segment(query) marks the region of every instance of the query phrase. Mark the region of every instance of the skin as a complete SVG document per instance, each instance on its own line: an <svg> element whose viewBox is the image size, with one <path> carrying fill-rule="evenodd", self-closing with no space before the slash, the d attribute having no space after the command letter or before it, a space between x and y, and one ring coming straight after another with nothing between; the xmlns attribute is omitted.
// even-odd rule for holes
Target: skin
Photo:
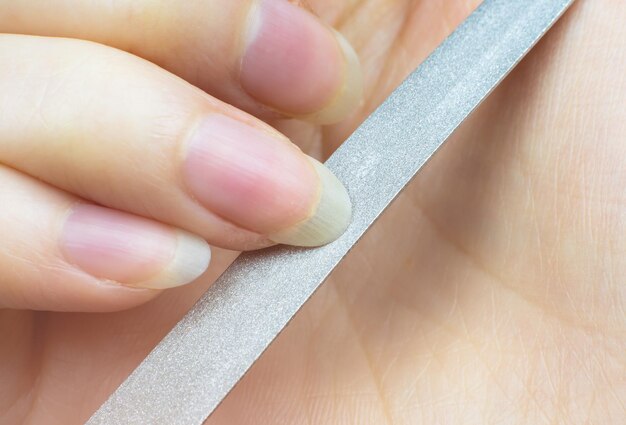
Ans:
<svg viewBox="0 0 626 425"><path fill-rule="evenodd" d="M618 423L626 414L626 259L626 167L622 166L626 151L625 4L609 0L580 0L430 163L255 366L207 423L212 424L329 424L534 423L601 424ZM139 308L112 314L75 314L4 310L0 314L0 424L70 424L83 422L185 312L235 255L215 250L212 270L192 286L172 290ZM310 0L308 5L347 36L359 52L365 72L366 100L353 116L334 126L322 128L302 123L273 123L309 151L327 155L470 11L476 2L445 2L445 8L428 1L352 1Z"/></svg>

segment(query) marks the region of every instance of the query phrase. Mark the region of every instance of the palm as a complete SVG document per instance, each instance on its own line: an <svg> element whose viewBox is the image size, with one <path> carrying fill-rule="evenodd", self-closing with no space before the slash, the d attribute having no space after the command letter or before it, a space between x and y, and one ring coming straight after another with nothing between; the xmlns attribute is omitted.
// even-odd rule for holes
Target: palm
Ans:
<svg viewBox="0 0 626 425"><path fill-rule="evenodd" d="M624 218L626 175L623 165L626 85L622 74L626 33L618 34L618 23L626 19L626 8L607 2L582 2L463 127L337 271L208 422L214 424L391 423L585 422L612 423L624 415L625 290L620 284L626 275ZM169 292L145 307L117 314L89 315L21 312L2 312L0 411L12 412L1 423L29 422L69 424L84 421L200 295L234 255L225 252L219 254L212 274L192 287ZM364 63L369 90L366 105L347 122L326 130L290 123L281 127L301 143L327 153L469 12L470 6L460 5L442 11L427 1L371 1L357 7L346 2L310 1L314 9L339 25L359 49Z"/></svg>

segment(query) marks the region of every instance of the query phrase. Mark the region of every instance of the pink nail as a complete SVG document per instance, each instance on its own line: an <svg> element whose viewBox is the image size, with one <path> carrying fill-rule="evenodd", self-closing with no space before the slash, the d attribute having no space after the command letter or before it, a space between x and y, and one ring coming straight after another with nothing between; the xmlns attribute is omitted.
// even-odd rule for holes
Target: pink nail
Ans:
<svg viewBox="0 0 626 425"><path fill-rule="evenodd" d="M74 207L65 221L61 236L61 249L68 261L93 276L102 279L111 280L122 284L146 288L163 289L182 285L192 281L205 271L211 258L207 243L193 235L147 219L122 212L98 206L79 204Z"/></svg>
<svg viewBox="0 0 626 425"><path fill-rule="evenodd" d="M288 227L307 218L317 203L319 183L314 170L305 156L285 138L275 133L258 129L226 116L214 114L207 117L200 123L188 145L188 150L183 172L188 187L195 198L208 209L229 221L249 230L265 234Z"/></svg>
<svg viewBox="0 0 626 425"><path fill-rule="evenodd" d="M312 14L284 0L260 0L258 6L251 11L248 32L248 44L243 58L240 78L242 86L253 98L269 106L292 115L307 115L323 109L339 94L346 78L347 58L343 51L344 46L349 49L351 58L353 53L349 45L338 42L333 32L318 21Z"/></svg>

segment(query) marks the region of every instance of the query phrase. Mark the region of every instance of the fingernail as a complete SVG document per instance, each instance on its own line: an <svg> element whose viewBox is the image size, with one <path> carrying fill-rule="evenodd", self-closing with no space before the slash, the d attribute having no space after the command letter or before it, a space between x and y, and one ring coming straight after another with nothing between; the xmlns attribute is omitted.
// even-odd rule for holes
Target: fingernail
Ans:
<svg viewBox="0 0 626 425"><path fill-rule="evenodd" d="M348 195L339 181L323 166L304 154L285 137L271 130L262 130L228 117L216 114L207 116L201 121L190 139L183 168L183 176L189 191L196 200L213 213L243 228L267 236L275 242L303 246L313 246L325 244L337 238L345 229L350 218L350 203Z"/></svg>
<svg viewBox="0 0 626 425"><path fill-rule="evenodd" d="M361 101L363 86L359 60L353 48L340 34L322 24L314 15L284 0L259 0L251 10L248 25L246 49L243 56L240 79L243 89L259 102L286 114L322 124L327 124L339 121L348 115Z"/></svg>
<svg viewBox="0 0 626 425"><path fill-rule="evenodd" d="M347 191L338 179L323 165L314 159L307 157L317 174L320 184L319 195L314 207L308 217L295 225L281 231L268 235L273 242L303 246L320 246L332 242L344 233L350 223L352 214L351 202Z"/></svg>
<svg viewBox="0 0 626 425"><path fill-rule="evenodd" d="M61 234L61 250L68 261L96 278L114 281L123 285L141 288L156 289L165 289L179 286L192 282L206 270L210 261L210 248L204 240L192 234L130 214L98 206L80 204L73 207L64 224Z"/></svg>

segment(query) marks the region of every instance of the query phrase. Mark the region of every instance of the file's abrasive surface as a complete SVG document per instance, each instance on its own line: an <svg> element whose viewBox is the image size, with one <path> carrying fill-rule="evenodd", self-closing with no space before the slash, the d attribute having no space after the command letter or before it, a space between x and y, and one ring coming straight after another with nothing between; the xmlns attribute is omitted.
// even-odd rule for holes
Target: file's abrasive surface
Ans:
<svg viewBox="0 0 626 425"><path fill-rule="evenodd" d="M346 186L353 201L354 213L353 221L346 233L334 243L318 249L300 249L281 247L241 255L95 414L89 424L137 424L198 425L207 418L357 241L447 138L508 73L560 16L573 0L486 0L386 101L333 155L326 164Z"/></svg>

